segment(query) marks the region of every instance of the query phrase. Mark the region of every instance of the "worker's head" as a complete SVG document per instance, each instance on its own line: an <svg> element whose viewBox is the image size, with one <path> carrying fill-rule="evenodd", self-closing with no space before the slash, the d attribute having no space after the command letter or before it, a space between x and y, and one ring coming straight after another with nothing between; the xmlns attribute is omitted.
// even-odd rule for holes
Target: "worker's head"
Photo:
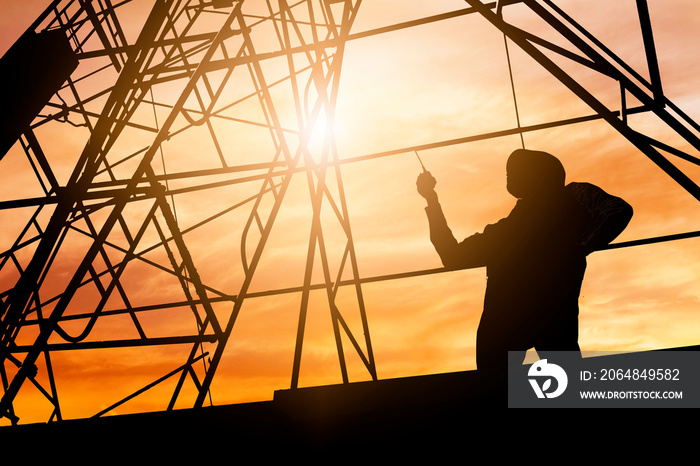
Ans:
<svg viewBox="0 0 700 466"><path fill-rule="evenodd" d="M565 171L560 161L549 153L524 149L517 149L510 156L506 164L507 180L507 191L518 199L535 198L550 195L559 191L565 186Z"/></svg>

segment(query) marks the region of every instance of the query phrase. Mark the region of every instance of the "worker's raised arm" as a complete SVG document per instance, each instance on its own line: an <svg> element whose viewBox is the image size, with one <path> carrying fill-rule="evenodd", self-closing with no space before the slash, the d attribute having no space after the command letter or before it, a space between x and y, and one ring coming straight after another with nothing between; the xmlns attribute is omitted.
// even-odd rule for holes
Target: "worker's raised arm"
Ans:
<svg viewBox="0 0 700 466"><path fill-rule="evenodd" d="M457 241L447 223L436 193L434 189L436 185L436 180L429 172L425 171L419 175L417 182L417 189L420 195L425 198L427 202L426 213L429 221L430 239L442 261L444 266L451 269L479 267L486 265L485 253L490 249L485 246L486 236L478 233L465 239L462 243Z"/></svg>

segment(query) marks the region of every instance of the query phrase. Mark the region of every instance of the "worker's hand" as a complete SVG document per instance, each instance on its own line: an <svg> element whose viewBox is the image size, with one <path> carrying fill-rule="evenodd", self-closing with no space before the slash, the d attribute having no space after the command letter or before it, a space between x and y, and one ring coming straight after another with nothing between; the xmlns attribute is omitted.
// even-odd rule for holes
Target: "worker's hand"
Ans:
<svg viewBox="0 0 700 466"><path fill-rule="evenodd" d="M418 176L416 184L418 193L427 200L428 204L430 204L437 201L437 195L434 189L436 185L436 181L430 172L425 171Z"/></svg>

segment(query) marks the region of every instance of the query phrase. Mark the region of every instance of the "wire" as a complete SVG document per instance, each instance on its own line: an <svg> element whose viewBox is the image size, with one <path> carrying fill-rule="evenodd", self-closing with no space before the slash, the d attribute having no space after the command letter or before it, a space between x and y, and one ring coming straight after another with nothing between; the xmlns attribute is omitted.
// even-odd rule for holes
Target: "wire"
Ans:
<svg viewBox="0 0 700 466"><path fill-rule="evenodd" d="M517 100L517 96L515 88L511 61L509 51L507 35L503 32L505 50L508 67L510 81L514 104L517 126L519 130L521 129L521 125L519 116L519 112ZM522 148L525 149L525 145L523 133L524 132L520 131L519 132ZM502 16L500 10L498 14Z"/></svg>

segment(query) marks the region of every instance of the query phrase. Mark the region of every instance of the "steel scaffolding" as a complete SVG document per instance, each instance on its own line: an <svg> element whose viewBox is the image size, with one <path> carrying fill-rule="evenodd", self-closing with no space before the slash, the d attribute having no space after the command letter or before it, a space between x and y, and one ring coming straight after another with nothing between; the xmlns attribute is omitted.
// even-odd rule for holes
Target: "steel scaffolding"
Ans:
<svg viewBox="0 0 700 466"><path fill-rule="evenodd" d="M3 157L11 145L21 148L42 191L34 196L0 202L0 209L27 219L13 243L2 245L0 373L4 387L0 415L19 422L13 405L23 386L31 382L51 404L48 421L63 420L52 357L59 352L103 349L186 346L188 355L167 374L121 401L106 400L100 417L166 379L177 378L176 387L163 409L173 409L178 399L198 408L204 404L241 311L252 297L301 294L290 387L298 387L309 300L313 291L324 291L343 383L349 382L347 346L360 360L370 379L378 379L363 295L365 283L438 273L443 269L421 270L375 277L360 276L341 171L343 165L595 120L607 122L699 201L700 188L668 159L675 156L698 165L698 158L686 148L700 151L699 126L663 94L646 0L636 0L650 80L644 78L550 0L501 1L487 4L474 0L459 10L362 32L352 32L361 0L244 1L228 0L155 0L144 16L137 15L136 2L107 0L54 0L0 63L3 73L15 73L29 59L27 43L35 38L67 39L70 50L60 64L45 63L44 72L66 77L59 83L37 83L47 96L21 126L13 129L10 120L3 122ZM522 49L591 108L589 115L391 150L349 158L339 158L332 131L340 76L347 42L469 15L479 15L503 33L505 41ZM292 182L305 177L310 215L301 286L260 290L251 287ZM220 233L241 242L232 293L205 281L197 269L207 259L191 252L185 237L231 213L241 213L241 231ZM609 108L554 61L553 55L576 62L620 84L621 106ZM40 136L50 126L74 132L84 146L69 176L57 175L50 138ZM530 10L555 30L568 47L556 44L507 22L504 12L515 4ZM686 146L676 148L631 128L627 116L647 112L684 139ZM178 214L183 196L223 188L233 197L218 201L184 226ZM163 277L164 289L157 302L143 303L135 298L130 276L135 267ZM161 322L184 309L190 316L192 331L153 329L152 313L161 312ZM129 318L130 326L117 335L101 331L100 322L121 316ZM700 235L692 232L611 245L615 248ZM181 149L194 139L203 152L190 155ZM236 196L242 186L256 186L256 193ZM339 231L342 240L327 241L328 230ZM352 289L351 299L339 298L340 289ZM640 105L628 108L626 96L633 96ZM133 40L124 26L141 29ZM360 320L358 329L347 323L350 315ZM15 108L27 106L21 94ZM187 384L195 390L182 393Z"/></svg>

